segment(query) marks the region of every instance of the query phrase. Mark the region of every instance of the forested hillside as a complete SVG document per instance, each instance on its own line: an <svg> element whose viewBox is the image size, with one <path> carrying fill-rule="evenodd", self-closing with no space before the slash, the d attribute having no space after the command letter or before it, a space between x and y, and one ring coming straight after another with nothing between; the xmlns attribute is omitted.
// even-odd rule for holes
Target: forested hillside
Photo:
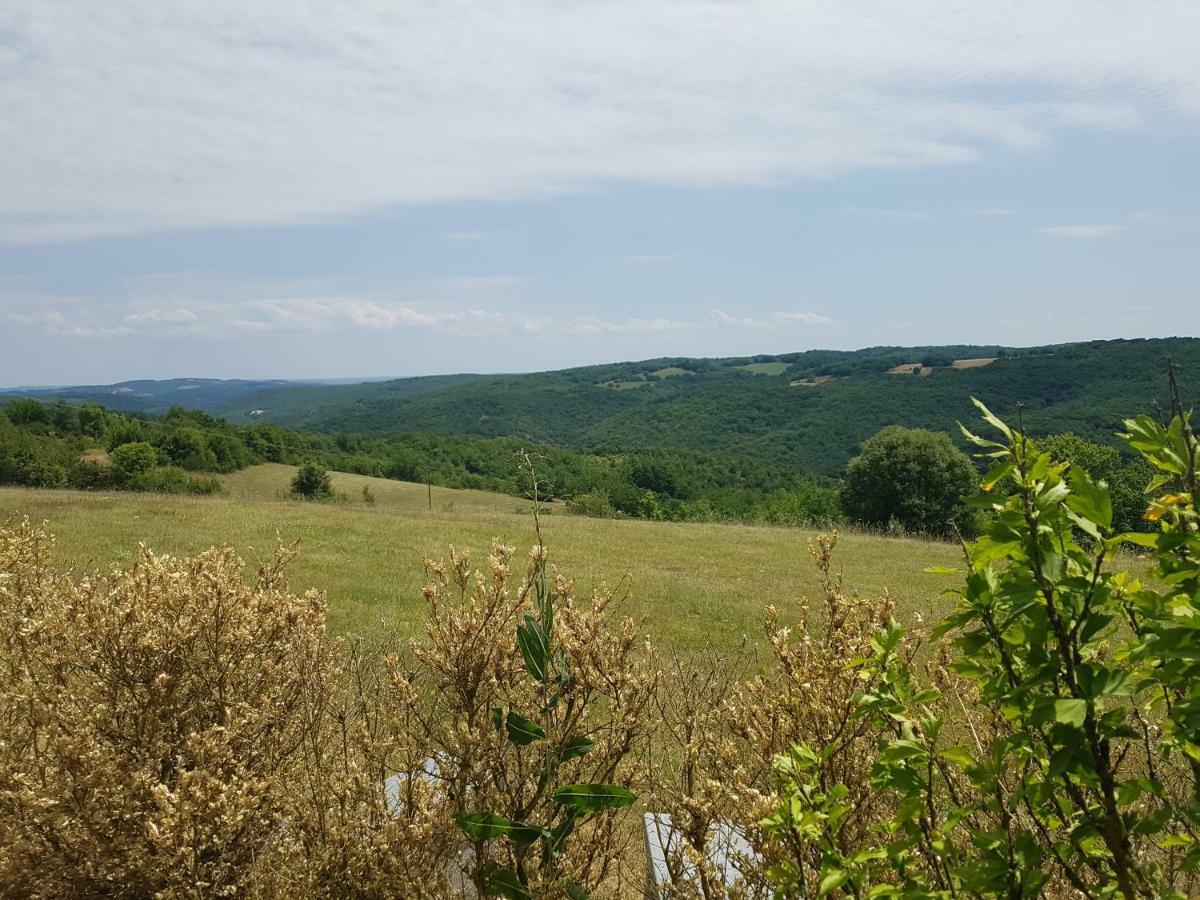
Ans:
<svg viewBox="0 0 1200 900"><path fill-rule="evenodd" d="M520 438L554 445L589 449L686 448L759 461L815 474L839 474L863 440L891 423L957 433L956 422L971 418L970 396L984 397L998 412L1015 416L1020 403L1029 434L1069 431L1107 443L1130 410L1148 410L1163 395L1167 360L1172 357L1181 370L1185 392L1194 397L1200 382L1200 340L1192 338L1095 342L1021 349L991 346L885 347L850 352L824 351L733 359L660 359L523 375L462 376L410 379L360 385L318 386L285 385L248 393L220 410L233 422L268 421L325 432L382 433L405 431Z"/></svg>

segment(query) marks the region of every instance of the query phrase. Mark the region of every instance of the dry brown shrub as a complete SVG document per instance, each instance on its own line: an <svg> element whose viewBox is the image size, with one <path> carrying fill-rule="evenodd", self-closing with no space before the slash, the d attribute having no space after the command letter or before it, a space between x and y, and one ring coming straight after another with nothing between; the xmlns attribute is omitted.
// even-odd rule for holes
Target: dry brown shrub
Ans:
<svg viewBox="0 0 1200 900"><path fill-rule="evenodd" d="M156 556L143 549L129 572L74 579L50 569L51 537L28 523L0 533L0 844L0 893L29 896L165 896L238 894L253 876L254 863L276 840L291 776L315 722L307 710L316 687L331 681L337 666L325 635L325 603L321 594L291 595L283 587L282 568L290 553L281 549L250 587L243 582L243 567L230 548L213 549L189 561Z"/></svg>
<svg viewBox="0 0 1200 900"><path fill-rule="evenodd" d="M450 813L483 811L550 828L562 821L565 810L550 799L554 789L563 784L604 782L642 793L647 780L642 750L649 732L656 673L653 656L628 617L610 625L615 596L608 592L595 592L586 604L576 601L573 583L554 570L546 571L547 551L539 542L531 551L521 580L513 577L514 548L496 542L482 570L472 569L469 554L452 551L446 562L425 562L431 581L423 591L430 607L426 640L413 642L406 660L393 659L392 736L406 750L405 765L417 768L426 757L437 761L436 779ZM631 875L625 864L638 860L628 811L605 811L578 827L567 841L564 855L550 866L541 866L535 850L499 840L471 844L465 868L470 872L489 860L522 874L535 896L557 896L564 876L597 896L621 896L631 880L640 884L641 870ZM515 746L493 720L493 710L513 710L530 717L547 705L546 688L529 675L514 636L519 615L531 608L535 584L544 574L555 611L551 645L561 648L571 677L546 721L546 739L524 747ZM573 738L590 738L595 747L583 757L562 762L550 778L542 777L547 753L559 751ZM449 826L461 841L468 841L453 825Z"/></svg>
<svg viewBox="0 0 1200 900"><path fill-rule="evenodd" d="M872 687L861 663L872 656L871 638L892 618L894 607L889 598L866 599L846 590L834 565L837 532L819 537L808 546L820 572L823 597L815 611L807 599L800 599L790 626L778 608L768 605L764 628L771 652L768 668L753 677L738 681L725 657L712 657L699 666L676 665L661 699L664 722L673 739L676 756L666 753L655 797L685 839L669 864L673 881L670 897L767 897L773 893L765 873L779 858L795 851L766 836L758 824L778 803L772 760L800 742L825 755L818 775L823 784L849 786L853 810L841 835L848 851L878 839L871 829L885 816L887 798L870 788L870 776L881 731L857 713L860 694ZM730 887L704 851L720 823L735 827L753 850L733 857L742 878ZM917 648L917 637L909 636L902 651L911 662Z"/></svg>

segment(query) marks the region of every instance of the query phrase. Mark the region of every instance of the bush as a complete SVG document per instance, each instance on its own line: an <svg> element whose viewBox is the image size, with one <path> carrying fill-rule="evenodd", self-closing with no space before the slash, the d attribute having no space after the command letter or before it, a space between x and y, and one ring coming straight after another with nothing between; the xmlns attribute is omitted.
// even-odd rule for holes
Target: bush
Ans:
<svg viewBox="0 0 1200 900"><path fill-rule="evenodd" d="M110 457L118 480L123 483L130 483L155 468L158 462L158 452L155 447L146 442L136 442L123 444L114 448L111 452Z"/></svg>
<svg viewBox="0 0 1200 900"><path fill-rule="evenodd" d="M246 587L240 562L229 548L210 551L191 561L142 554L129 572L77 580L48 569L49 536L27 523L14 531L0 531L0 716L5 729L0 758L0 895L25 897L108 896L117 885L123 897L194 896L198 890L218 896L247 890L280 837L280 823L295 789L306 742L313 738L315 722L306 712L335 670L324 629L325 605L320 595L295 596L284 591L280 571L285 555L263 569L253 587Z"/></svg>
<svg viewBox="0 0 1200 900"><path fill-rule="evenodd" d="M893 519L910 532L945 535L956 526L966 535L974 532L974 516L962 500L974 490L978 473L969 458L956 447L947 435L923 430L892 426L882 430L863 444L860 454L848 464L841 503L850 518L870 527L884 529Z"/></svg>
<svg viewBox="0 0 1200 900"><path fill-rule="evenodd" d="M299 468L291 483L291 491L293 495L306 499L313 500L331 499L334 494L330 477L326 471L312 463L307 463Z"/></svg>
<svg viewBox="0 0 1200 900"><path fill-rule="evenodd" d="M599 518L614 518L622 514L610 504L607 494L601 493L583 493L567 500L566 507L568 513L578 515Z"/></svg>

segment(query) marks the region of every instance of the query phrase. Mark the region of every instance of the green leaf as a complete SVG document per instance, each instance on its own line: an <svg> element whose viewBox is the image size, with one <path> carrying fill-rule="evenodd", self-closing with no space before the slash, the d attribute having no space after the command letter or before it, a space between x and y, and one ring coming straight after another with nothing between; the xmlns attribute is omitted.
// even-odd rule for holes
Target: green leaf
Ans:
<svg viewBox="0 0 1200 900"><path fill-rule="evenodd" d="M1093 480L1084 469L1072 465L1068 474L1072 494L1067 500L1068 508L1085 519L1095 523L1104 531L1108 531L1112 526L1113 508L1110 493L1106 486Z"/></svg>
<svg viewBox="0 0 1200 900"><path fill-rule="evenodd" d="M569 806L580 812L590 812L603 809L616 809L629 806L637 800L636 795L626 789L616 785L594 784L575 784L562 787L555 791L552 798L555 802Z"/></svg>
<svg viewBox="0 0 1200 900"><path fill-rule="evenodd" d="M517 875L513 870L502 868L490 861L483 868L482 877L485 894L492 896L502 897L508 900L532 900L532 894L521 884Z"/></svg>
<svg viewBox="0 0 1200 900"><path fill-rule="evenodd" d="M1111 544L1128 543L1151 549L1157 548L1158 534L1154 533L1130 532L1125 532L1115 535L1111 540Z"/></svg>
<svg viewBox="0 0 1200 900"><path fill-rule="evenodd" d="M532 676L542 683L547 683L547 661L549 653L549 640L541 625L530 613L525 612L517 629L517 642L527 669Z"/></svg>
<svg viewBox="0 0 1200 900"><path fill-rule="evenodd" d="M1054 721L1076 727L1083 727L1087 712L1087 702L1082 699L1059 699L1054 702Z"/></svg>
<svg viewBox="0 0 1200 900"><path fill-rule="evenodd" d="M822 878L818 886L818 896L825 896L839 887L847 881L849 877L849 873L845 870L836 868L827 871Z"/></svg>
<svg viewBox="0 0 1200 900"><path fill-rule="evenodd" d="M486 840L503 837L511 840L520 846L526 846L540 838L548 836L548 832L539 826L511 820L491 813L479 812L477 813L462 813L456 816L456 822L467 836L476 840Z"/></svg>
<svg viewBox="0 0 1200 900"><path fill-rule="evenodd" d="M595 742L589 738L582 736L576 736L569 739L562 749L559 756L561 761L565 761L576 758L581 758L593 750L595 746Z"/></svg>
<svg viewBox="0 0 1200 900"><path fill-rule="evenodd" d="M980 401L977 398L971 397L972 402L980 412L983 419L999 431L1011 442L1013 438L1013 432L1005 423L996 416Z"/></svg>
<svg viewBox="0 0 1200 900"><path fill-rule="evenodd" d="M526 746L537 740L543 739L547 736L544 728L537 723L515 712L510 710L505 721L508 740L512 743L519 746Z"/></svg>
<svg viewBox="0 0 1200 900"><path fill-rule="evenodd" d="M964 769L974 764L975 761L970 749L964 746L953 746L940 750L937 755L942 758Z"/></svg>
<svg viewBox="0 0 1200 900"><path fill-rule="evenodd" d="M543 860L549 862L561 856L566 839L573 832L576 821L576 813L572 810L565 819L552 829L544 848Z"/></svg>
<svg viewBox="0 0 1200 900"><path fill-rule="evenodd" d="M1010 474L1014 468L1014 463L1011 461L1005 461L1001 460L992 466L985 475L980 484L980 488L984 493L992 491L995 486Z"/></svg>

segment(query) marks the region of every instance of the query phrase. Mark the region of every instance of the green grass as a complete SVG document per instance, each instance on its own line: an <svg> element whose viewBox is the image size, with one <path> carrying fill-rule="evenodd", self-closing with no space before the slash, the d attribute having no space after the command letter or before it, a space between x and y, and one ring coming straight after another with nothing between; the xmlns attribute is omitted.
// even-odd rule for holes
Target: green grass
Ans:
<svg viewBox="0 0 1200 900"><path fill-rule="evenodd" d="M651 372L652 375L662 379L694 374L686 369L680 367L668 366Z"/></svg>
<svg viewBox="0 0 1200 900"><path fill-rule="evenodd" d="M443 555L449 545L472 549L481 563L494 535L525 549L535 542L529 502L497 494L433 488L431 510L426 486L335 473L334 488L350 498L346 502L310 503L285 498L293 468L268 464L225 477L226 496L206 497L37 490L0 488L0 522L27 515L36 521L47 520L57 539L58 561L78 572L129 564L141 541L156 551L178 555L193 554L217 543L231 543L249 563L269 556L278 533L285 541L301 540L301 553L291 569L293 589L320 588L328 593L333 631L367 633L392 625L405 634L417 634L424 615L422 557ZM625 608L660 648L687 652L709 645L728 650L738 647L744 633L757 645L764 608L772 603L786 612L800 596L818 597L817 575L805 545L814 532L770 527L590 519L566 515L561 507L551 506L542 524L553 562L575 580L580 597L605 583L629 587ZM924 574L925 567L956 565L959 551L950 545L920 540L846 534L838 549L847 584L871 595L890 589L903 622L917 614L938 615L949 607L940 591L956 583L955 577ZM364 483L376 494L373 507L360 500Z"/></svg>
<svg viewBox="0 0 1200 900"><path fill-rule="evenodd" d="M736 367L737 368L755 374L773 376L777 376L782 374L790 368L791 364L787 362L778 361L774 362L765 362L748 364Z"/></svg>

